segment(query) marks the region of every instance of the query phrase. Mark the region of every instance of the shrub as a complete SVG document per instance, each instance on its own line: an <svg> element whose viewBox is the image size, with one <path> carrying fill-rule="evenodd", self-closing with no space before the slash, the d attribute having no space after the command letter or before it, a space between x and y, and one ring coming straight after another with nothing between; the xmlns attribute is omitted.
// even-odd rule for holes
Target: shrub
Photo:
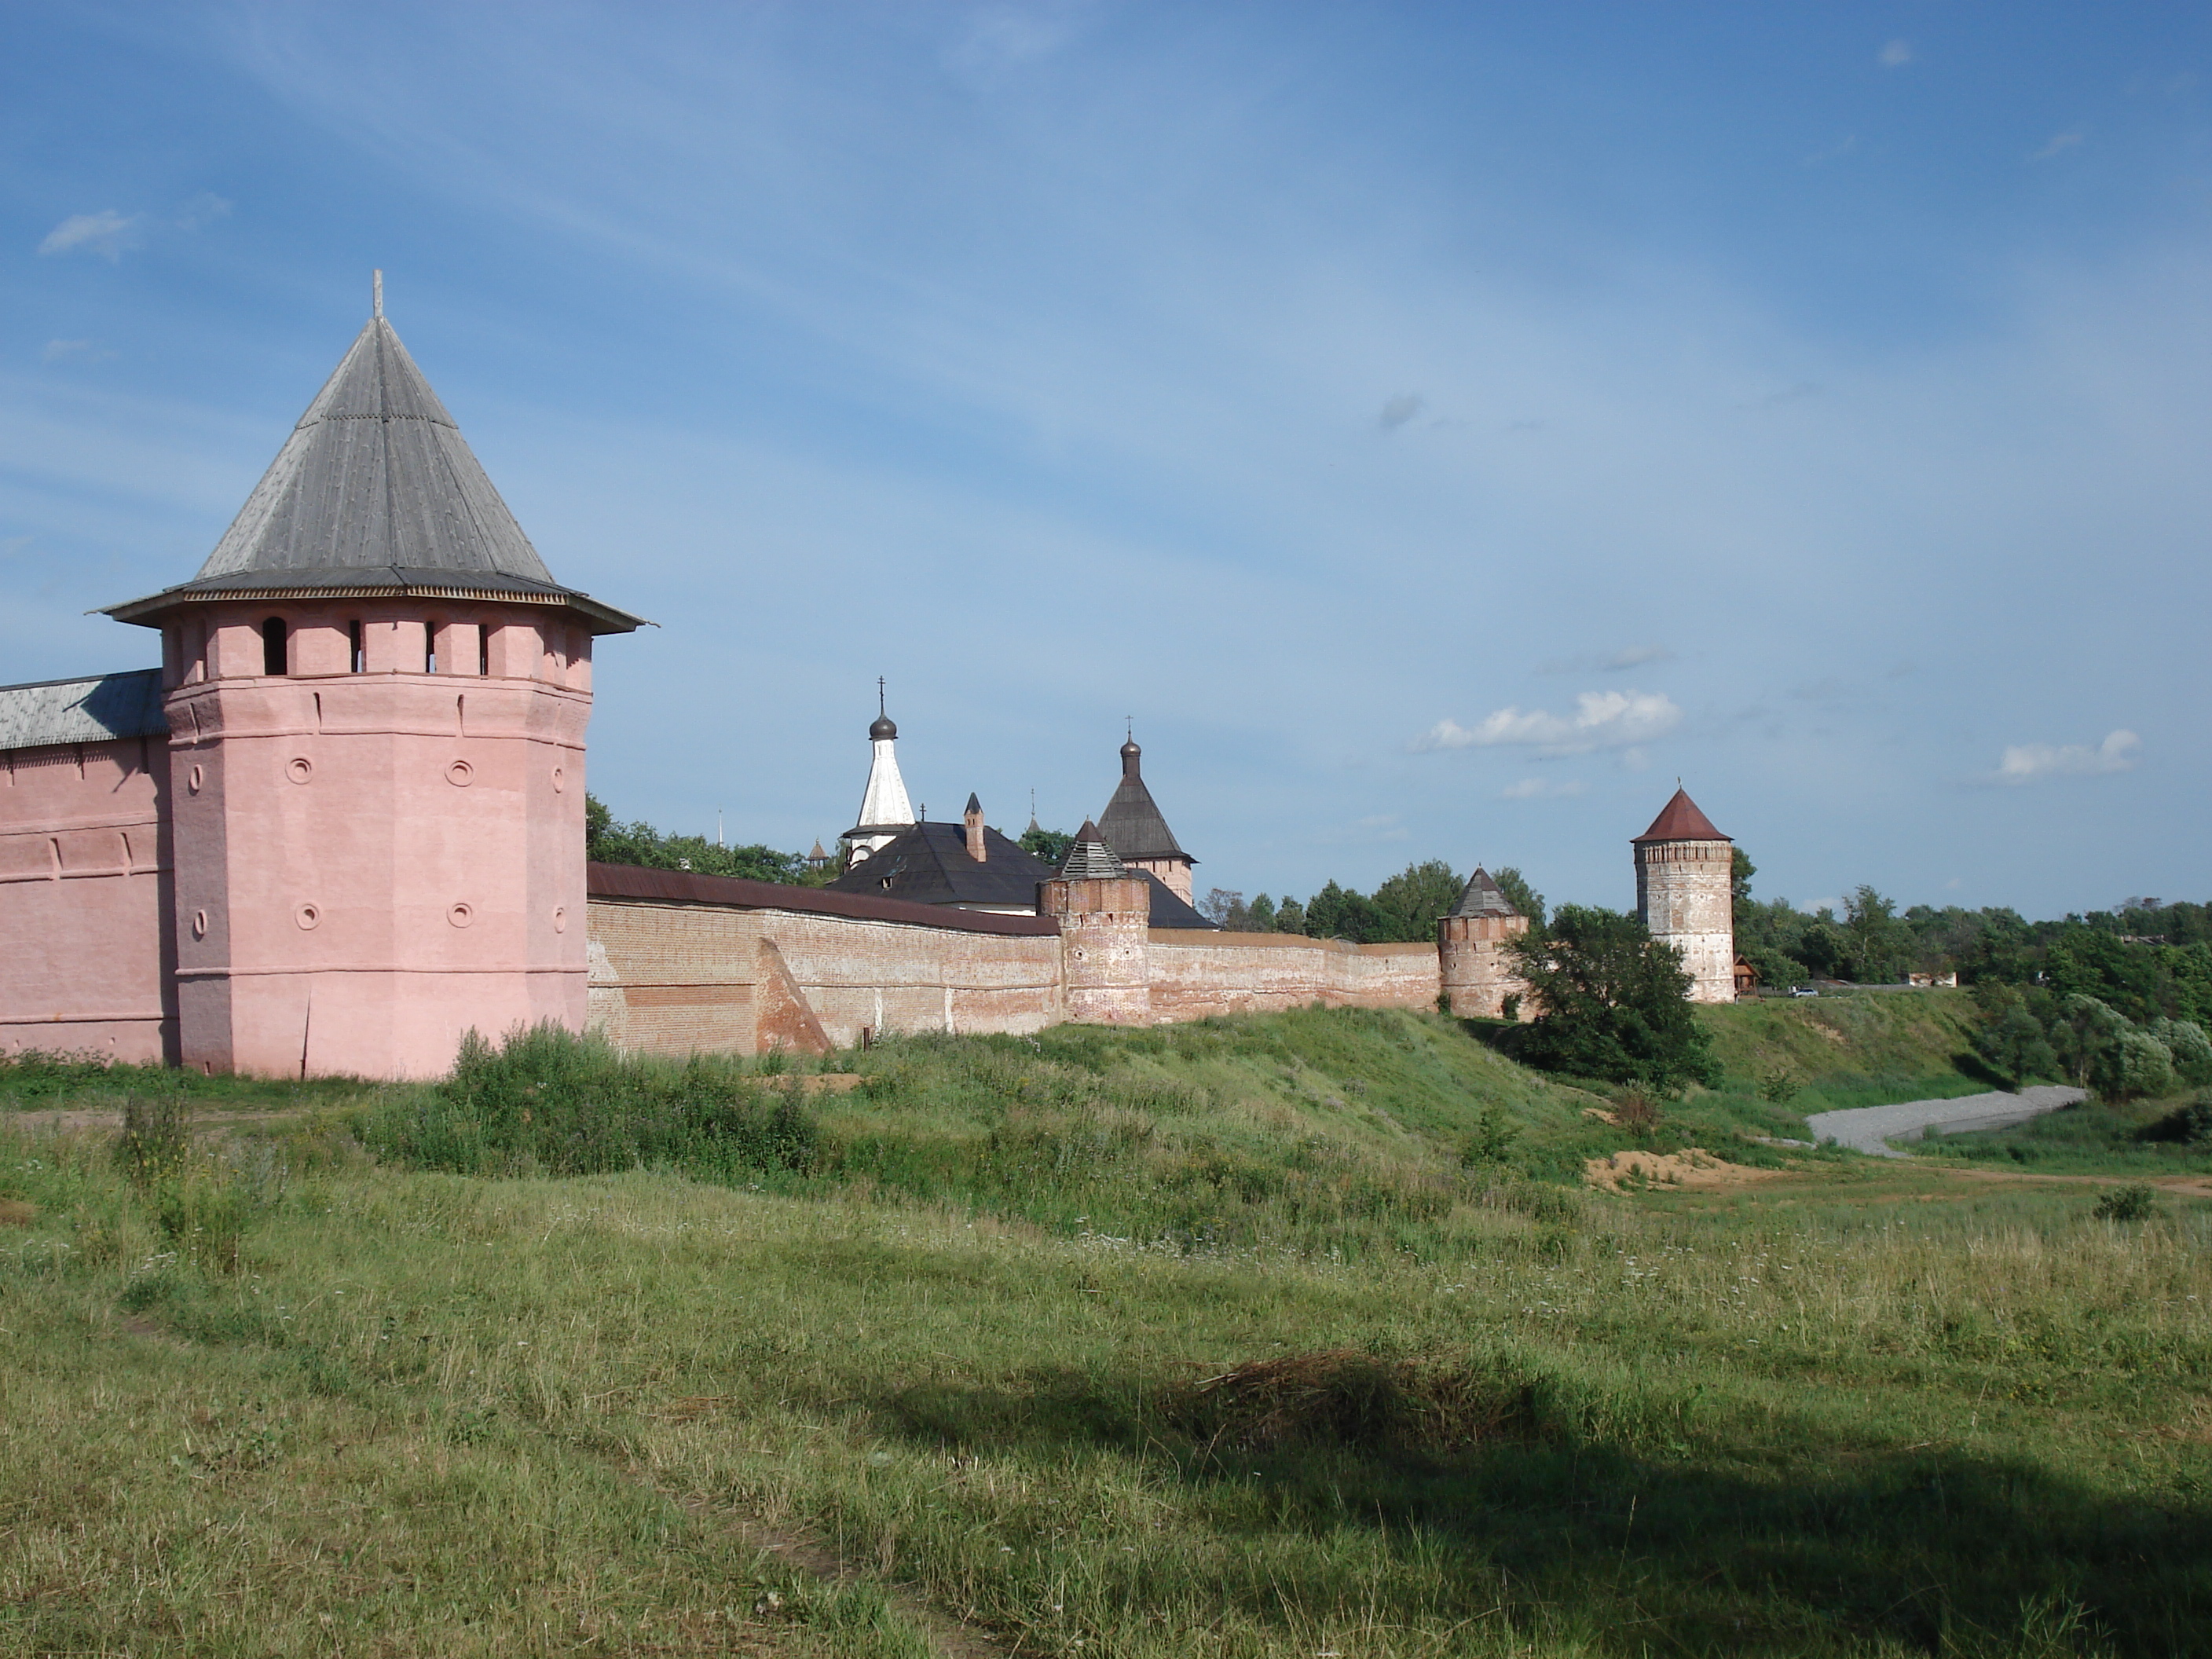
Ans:
<svg viewBox="0 0 2212 1659"><path fill-rule="evenodd" d="M2209 1037L2203 1027L2193 1021L2160 1018L2148 1026L2149 1033L2166 1046L2171 1055L2174 1070L2188 1083L2201 1085L2212 1082L2212 1037Z"/></svg>
<svg viewBox="0 0 2212 1659"><path fill-rule="evenodd" d="M113 1151L117 1165L134 1185L144 1190L181 1174L190 1152L190 1103L176 1095L149 1097L128 1096L124 1102L124 1123Z"/></svg>
<svg viewBox="0 0 2212 1659"><path fill-rule="evenodd" d="M2121 1222L2141 1221L2155 1213L2155 1194L2152 1187L2143 1183L2132 1183L2106 1191L2097 1201L2093 1212L2097 1219Z"/></svg>
<svg viewBox="0 0 2212 1659"><path fill-rule="evenodd" d="M1761 1076L1759 1085L1759 1093L1762 1098L1778 1104L1784 1103L1795 1097L1802 1086L1801 1080L1786 1066L1771 1070Z"/></svg>
<svg viewBox="0 0 2212 1659"><path fill-rule="evenodd" d="M811 1168L820 1146L816 1121L799 1098L797 1079L775 1091L735 1058L698 1055L681 1063L620 1054L597 1036L580 1037L556 1024L513 1030L496 1048L472 1031L465 1040L452 1073L432 1091L383 1103L361 1125L362 1139L379 1154L421 1167L475 1174L509 1173L537 1168L559 1176L662 1165L713 1179L746 1171Z"/></svg>
<svg viewBox="0 0 2212 1659"><path fill-rule="evenodd" d="M2088 1073L2090 1081L2102 1098L2116 1101L2159 1094L2172 1085L2173 1079L2172 1057L2165 1044L2148 1033L2134 1028L2123 1028L2111 1032L2090 1055Z"/></svg>

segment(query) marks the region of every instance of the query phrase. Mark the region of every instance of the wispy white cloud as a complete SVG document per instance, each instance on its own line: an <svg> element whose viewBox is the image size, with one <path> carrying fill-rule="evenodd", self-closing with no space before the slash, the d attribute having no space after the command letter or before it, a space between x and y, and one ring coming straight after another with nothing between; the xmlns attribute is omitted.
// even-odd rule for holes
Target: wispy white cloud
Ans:
<svg viewBox="0 0 2212 1659"><path fill-rule="evenodd" d="M1526 746L1547 755L1583 753L1600 749L1631 747L1664 734L1680 723L1683 711L1664 695L1632 691L1582 692L1571 716L1511 706L1494 712L1470 728L1446 717L1411 745L1415 752L1494 746Z"/></svg>
<svg viewBox="0 0 2212 1659"><path fill-rule="evenodd" d="M38 252L46 257L87 251L117 263L124 252L141 248L155 231L196 232L231 214L234 204L212 192L203 191L184 202L170 216L160 217L144 212L125 215L113 209L71 216L57 225L40 243Z"/></svg>
<svg viewBox="0 0 2212 1659"><path fill-rule="evenodd" d="M1900 38L1889 40L1881 49L1877 59L1883 67L1893 69L1907 66L1916 61L1916 55L1909 42Z"/></svg>
<svg viewBox="0 0 2212 1659"><path fill-rule="evenodd" d="M72 339L53 338L46 343L40 354L40 362L49 364L74 359L89 362L109 361L117 355L113 350L102 348L98 342L89 339Z"/></svg>
<svg viewBox="0 0 2212 1659"><path fill-rule="evenodd" d="M1540 665L1536 672L1546 674L1577 673L1591 671L1620 672L1640 666L1674 660L1676 653L1667 647L1655 643L1628 647L1607 653L1585 653L1568 658L1556 659Z"/></svg>
<svg viewBox="0 0 2212 1659"><path fill-rule="evenodd" d="M2131 770L2136 763L2135 757L2142 739L2131 731L2117 728L2095 746L2036 744L2007 746L1996 769L1987 775L1986 781L2007 785L2023 785L2054 777L2107 775Z"/></svg>
<svg viewBox="0 0 2212 1659"><path fill-rule="evenodd" d="M1806 155L1800 165L1807 167L1817 167L1841 159L1853 153L1857 149L1858 140L1856 134L1848 134L1836 143Z"/></svg>
<svg viewBox="0 0 2212 1659"><path fill-rule="evenodd" d="M1426 405L1426 400L1421 394L1407 392L1394 395L1382 405L1378 423L1384 431L1395 431L1414 419Z"/></svg>
<svg viewBox="0 0 2212 1659"><path fill-rule="evenodd" d="M2032 153L2028 158L2032 161L2042 161L2054 158L2069 149L2081 144L2086 139L2086 132L2077 129L2060 131L2053 135L2041 149Z"/></svg>
<svg viewBox="0 0 2212 1659"><path fill-rule="evenodd" d="M1581 780L1548 780L1538 778L1525 778L1510 784L1501 793L1501 799L1510 800L1566 798L1579 796L1586 792L1587 783Z"/></svg>
<svg viewBox="0 0 2212 1659"><path fill-rule="evenodd" d="M145 215L125 216L110 208L95 213L75 215L62 221L40 242L38 252L51 257L81 251L94 252L112 261L118 261L124 252L141 245Z"/></svg>

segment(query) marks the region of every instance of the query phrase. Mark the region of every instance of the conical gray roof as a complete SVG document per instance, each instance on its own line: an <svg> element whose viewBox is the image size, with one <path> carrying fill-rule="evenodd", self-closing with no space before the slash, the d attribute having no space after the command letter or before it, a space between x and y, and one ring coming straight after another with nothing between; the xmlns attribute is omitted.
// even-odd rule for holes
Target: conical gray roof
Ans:
<svg viewBox="0 0 2212 1659"><path fill-rule="evenodd" d="M1121 747L1123 776L1097 825L1113 851L1122 860L1176 858L1198 863L1180 847L1140 775L1140 749L1132 739Z"/></svg>
<svg viewBox="0 0 2212 1659"><path fill-rule="evenodd" d="M1459 900L1449 914L1455 916L1514 916L1519 915L1496 882L1484 869L1478 867L1470 878Z"/></svg>
<svg viewBox="0 0 2212 1659"><path fill-rule="evenodd" d="M368 321L192 582L109 611L123 621L147 621L174 602L231 593L300 595L401 591L441 595L494 595L567 604L586 614L597 631L629 631L640 621L557 584L500 496L452 418L386 320L380 314Z"/></svg>
<svg viewBox="0 0 2212 1659"><path fill-rule="evenodd" d="M1102 837L1097 825L1087 819L1080 829L1058 873L1060 878L1076 879L1120 878L1127 872L1122 864Z"/></svg>

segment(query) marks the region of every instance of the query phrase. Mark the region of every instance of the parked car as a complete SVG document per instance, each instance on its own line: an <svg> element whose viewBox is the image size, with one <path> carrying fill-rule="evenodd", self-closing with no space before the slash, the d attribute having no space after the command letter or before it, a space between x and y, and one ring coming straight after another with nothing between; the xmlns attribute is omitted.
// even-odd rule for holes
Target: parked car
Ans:
<svg viewBox="0 0 2212 1659"><path fill-rule="evenodd" d="M1788 994L1793 998L1802 998L1817 997L1820 993L1816 986L1808 985L1793 985L1789 989Z"/></svg>

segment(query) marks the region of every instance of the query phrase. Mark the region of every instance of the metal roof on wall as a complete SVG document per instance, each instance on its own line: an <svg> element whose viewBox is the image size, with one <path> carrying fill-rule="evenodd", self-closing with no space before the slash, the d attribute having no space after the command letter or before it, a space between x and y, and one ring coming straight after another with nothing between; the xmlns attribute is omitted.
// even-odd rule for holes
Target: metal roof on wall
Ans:
<svg viewBox="0 0 2212 1659"><path fill-rule="evenodd" d="M0 749L10 750L166 734L168 729L163 710L160 669L144 669L98 676L0 687Z"/></svg>

